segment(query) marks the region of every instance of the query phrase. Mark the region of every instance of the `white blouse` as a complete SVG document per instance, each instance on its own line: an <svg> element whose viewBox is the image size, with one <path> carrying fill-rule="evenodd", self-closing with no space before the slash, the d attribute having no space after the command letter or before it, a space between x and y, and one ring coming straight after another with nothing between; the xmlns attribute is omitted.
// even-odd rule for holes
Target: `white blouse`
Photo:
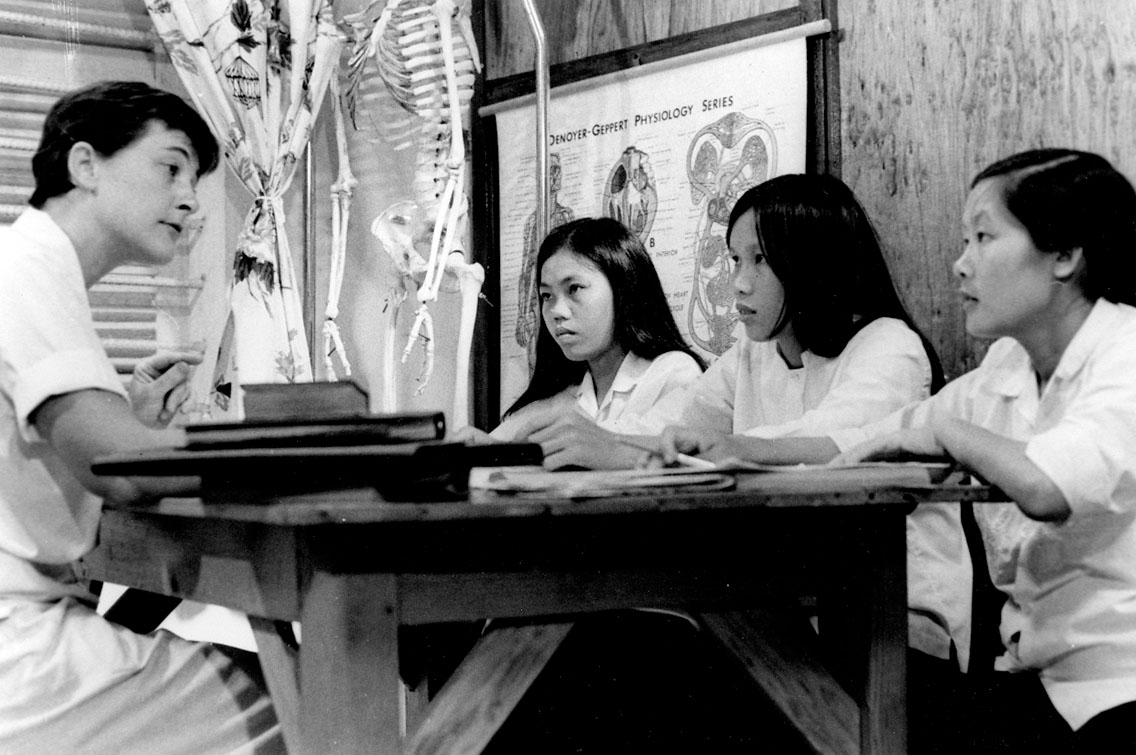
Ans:
<svg viewBox="0 0 1136 755"><path fill-rule="evenodd" d="M1010 338L995 342L978 368L954 381L933 398L870 427L831 435L842 450L881 432L925 424L932 410L943 411L1005 437L1026 442L1026 454L1061 490L1072 512L1061 524L1028 520L1015 504L988 504L974 507L983 533L993 583L1009 596L1002 613L1001 634L1007 650L996 666L1003 670L1037 669L1054 706L1075 730L1099 712L1136 699L1136 308L1100 300L1067 348L1040 396L1033 367L1024 349Z"/></svg>
<svg viewBox="0 0 1136 755"><path fill-rule="evenodd" d="M125 396L125 391L95 332L78 256L68 237L46 213L30 208L0 234L0 690L0 752L86 751L91 752L247 752L280 739L267 696L261 695L225 655L161 631L142 636L99 618L88 604L91 597L79 580L82 557L95 543L102 501L84 489L30 422L31 414L49 397L91 388Z"/></svg>
<svg viewBox="0 0 1136 755"><path fill-rule="evenodd" d="M855 427L883 417L910 402L928 396L931 382L931 366L921 339L903 322L893 318L878 318L857 332L838 356L826 359L804 351L800 368L790 368L777 351L776 343L740 339L689 388L668 398L653 410L651 418L669 424L699 427L766 438L794 436L816 437L838 428Z"/></svg>
<svg viewBox="0 0 1136 755"><path fill-rule="evenodd" d="M702 376L702 371L697 362L688 353L672 350L653 359L646 359L633 353L628 353L621 364L609 391L601 400L596 396L595 387L590 373L586 373L580 383L566 388L556 395L542 402L530 404L506 418L490 435L498 441L512 440L520 423L534 411L556 406L571 407L592 419L601 427L612 432L628 434L658 434L666 424L650 418L652 408L660 401L689 385Z"/></svg>
<svg viewBox="0 0 1136 755"><path fill-rule="evenodd" d="M45 212L29 208L0 237L0 392L0 614L6 596L46 600L86 593L78 586L70 565L94 546L102 502L83 488L49 445L41 439L28 418L48 397L85 389L99 389L125 396L123 385L107 357L94 328L79 260L70 240Z"/></svg>

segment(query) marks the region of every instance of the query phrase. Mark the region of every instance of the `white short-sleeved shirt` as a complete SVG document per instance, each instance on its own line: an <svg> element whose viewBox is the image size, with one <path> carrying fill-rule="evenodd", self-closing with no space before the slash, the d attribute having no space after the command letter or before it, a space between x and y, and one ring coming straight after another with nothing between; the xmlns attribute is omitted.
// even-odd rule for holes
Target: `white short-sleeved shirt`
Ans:
<svg viewBox="0 0 1136 755"><path fill-rule="evenodd" d="M874 422L904 406L929 396L932 376L929 359L920 337L901 320L881 317L864 326L835 358L824 358L805 351L800 368L789 368L772 342L739 341L708 369L703 377L686 390L668 397L648 419L766 438L823 436L833 431ZM957 504L930 504L921 506L907 518L909 645L935 657L948 659L953 640L962 669L968 667L970 634L971 566Z"/></svg>
<svg viewBox="0 0 1136 755"><path fill-rule="evenodd" d="M666 424L649 418L652 407L668 396L688 386L703 375L697 362L688 353L672 350L653 359L647 359L630 352L626 355L607 394L601 401L596 395L594 383L590 373L586 373L580 383L567 388L541 404L542 408L553 406L572 406L603 428L614 432L628 434L658 434ZM528 405L507 418L490 434L497 440L512 440L520 423L535 409L535 405Z"/></svg>
<svg viewBox="0 0 1136 755"><path fill-rule="evenodd" d="M1026 442L1026 454L1063 492L1072 514L1062 523L1036 522L1025 517L1014 503L976 506L976 517L982 529L993 581L1008 596L1000 625L1007 652L997 662L1002 670L1037 669L1054 706L1075 730L1099 712L1136 699L1136 308L1099 300L1063 355L1040 396L1033 367L1025 350L1011 338L995 342L978 368L948 385L933 398L870 427L831 436L842 449L884 431L925 424L931 411L943 411L1005 437Z"/></svg>
<svg viewBox="0 0 1136 755"><path fill-rule="evenodd" d="M185 641L163 631L143 636L103 620L90 606L91 596L78 580L76 561L94 546L102 501L83 488L28 420L46 398L80 390L99 389L125 396L124 388L96 335L77 254L68 237L47 214L30 208L8 229L0 230L0 691L0 752L27 753L67 751L131 753L276 752L284 748L270 701L230 659L206 646Z"/></svg>
<svg viewBox="0 0 1136 755"><path fill-rule="evenodd" d="M49 397L85 389L101 389L125 396L123 385L105 354L90 315L86 287L77 256L67 236L46 213L29 208L9 229L0 230L0 367L0 606L8 596L48 600L75 593L74 576L69 565L93 547L102 502L83 488L29 422L29 416Z"/></svg>

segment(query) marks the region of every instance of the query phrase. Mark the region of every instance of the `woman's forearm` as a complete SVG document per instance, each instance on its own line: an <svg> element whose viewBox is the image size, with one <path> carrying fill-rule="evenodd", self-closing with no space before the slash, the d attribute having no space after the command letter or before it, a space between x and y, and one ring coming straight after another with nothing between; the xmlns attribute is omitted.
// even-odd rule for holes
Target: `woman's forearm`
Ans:
<svg viewBox="0 0 1136 755"><path fill-rule="evenodd" d="M1028 517L1039 520L1063 520L1070 514L1070 508L1062 492L1042 470L1028 458L1025 452L1026 444L997 435L971 423L951 418L935 422L935 435L941 445L955 460L1007 494Z"/></svg>

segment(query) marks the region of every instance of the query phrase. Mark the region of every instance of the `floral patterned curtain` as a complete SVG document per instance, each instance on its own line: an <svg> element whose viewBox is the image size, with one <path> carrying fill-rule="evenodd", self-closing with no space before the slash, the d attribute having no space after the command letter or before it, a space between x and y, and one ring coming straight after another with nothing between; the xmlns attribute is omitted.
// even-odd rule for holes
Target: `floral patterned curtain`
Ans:
<svg viewBox="0 0 1136 755"><path fill-rule="evenodd" d="M295 272L284 227L283 198L310 137L312 127L331 77L335 74L343 40L334 23L331 0L146 0L147 11L196 107L209 122L231 167L254 197L237 242L230 299L230 314L218 355L212 401L221 412L240 415L239 383L302 382L312 380L311 360L305 336Z"/></svg>

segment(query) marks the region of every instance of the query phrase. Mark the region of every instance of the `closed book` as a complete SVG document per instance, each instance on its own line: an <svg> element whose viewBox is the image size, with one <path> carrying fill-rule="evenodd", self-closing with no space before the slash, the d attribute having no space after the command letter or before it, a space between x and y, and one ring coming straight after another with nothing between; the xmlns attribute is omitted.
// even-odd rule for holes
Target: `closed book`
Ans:
<svg viewBox="0 0 1136 755"><path fill-rule="evenodd" d="M276 420L318 420L351 418L369 415L369 397L365 390L352 380L331 382L285 383L262 383L242 385L244 419L251 421Z"/></svg>
<svg viewBox="0 0 1136 755"><path fill-rule="evenodd" d="M307 420L247 420L243 422L189 425L185 428L187 437L186 449L193 450L236 448L256 448L375 445L439 440L445 436L444 415L440 412L421 412L367 415L360 417L326 418Z"/></svg>

